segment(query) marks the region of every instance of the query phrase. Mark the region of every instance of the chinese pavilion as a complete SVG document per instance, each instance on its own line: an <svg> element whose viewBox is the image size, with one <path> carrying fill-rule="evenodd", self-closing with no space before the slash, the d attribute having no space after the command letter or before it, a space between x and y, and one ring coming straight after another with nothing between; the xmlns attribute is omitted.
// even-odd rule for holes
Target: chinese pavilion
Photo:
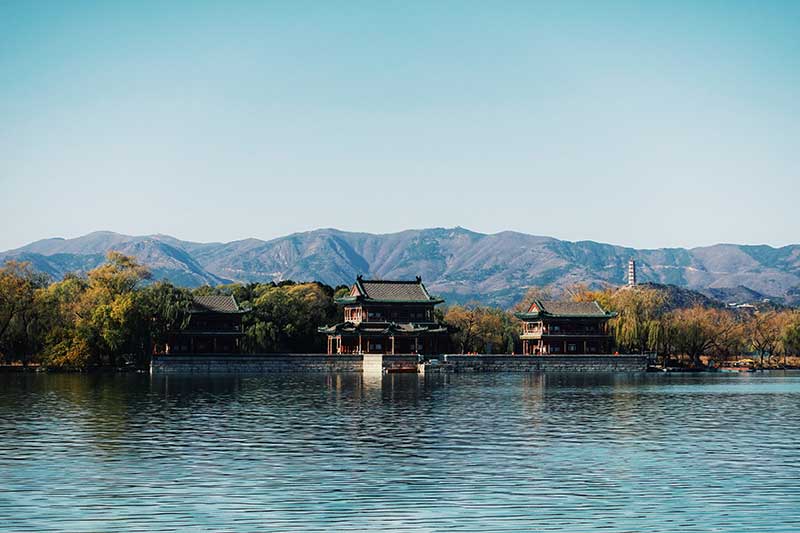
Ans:
<svg viewBox="0 0 800 533"><path fill-rule="evenodd" d="M349 354L370 353L393 354L435 354L447 349L448 328L437 322L434 316L434 306L444 301L430 296L419 276L412 281L367 280L358 276L348 295L334 300L338 304L343 305L344 322L329 326L320 327L318 331L328 336L327 354Z"/></svg>
<svg viewBox="0 0 800 533"><path fill-rule="evenodd" d="M242 325L242 316L246 311L241 309L233 296L211 295L209 296L194 296L189 312L190 314L187 326L183 329L170 334L164 350L165 354L235 354L241 351L241 339L244 335Z"/></svg>
<svg viewBox="0 0 800 533"><path fill-rule="evenodd" d="M527 312L514 314L523 321L521 338L525 355L610 353L612 342L606 322L617 314L604 311L597 302L575 302L534 300Z"/></svg>

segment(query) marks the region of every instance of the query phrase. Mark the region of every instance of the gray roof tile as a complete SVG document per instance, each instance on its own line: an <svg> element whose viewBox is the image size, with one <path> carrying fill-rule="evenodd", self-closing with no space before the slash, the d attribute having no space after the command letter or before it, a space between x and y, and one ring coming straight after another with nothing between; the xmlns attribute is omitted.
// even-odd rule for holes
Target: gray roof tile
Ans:
<svg viewBox="0 0 800 533"><path fill-rule="evenodd" d="M431 299L420 282L414 281L390 281L362 280L361 285L366 293L364 296L369 299L380 300L407 301L423 301Z"/></svg>
<svg viewBox="0 0 800 533"><path fill-rule="evenodd" d="M217 295L209 295L207 296L193 296L192 311L196 313L206 312L233 313L241 311L233 296Z"/></svg>
<svg viewBox="0 0 800 533"><path fill-rule="evenodd" d="M560 301L541 301L537 300L534 304L538 305L542 312L554 315L587 316L606 316L605 311L601 308L597 302L582 302ZM530 309L533 310L533 305Z"/></svg>

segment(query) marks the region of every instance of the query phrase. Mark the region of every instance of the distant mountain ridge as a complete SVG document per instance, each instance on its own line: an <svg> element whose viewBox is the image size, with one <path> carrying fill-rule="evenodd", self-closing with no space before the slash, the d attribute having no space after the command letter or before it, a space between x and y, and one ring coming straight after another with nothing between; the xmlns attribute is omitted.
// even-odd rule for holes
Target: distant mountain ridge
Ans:
<svg viewBox="0 0 800 533"><path fill-rule="evenodd" d="M200 243L184 241L165 235L131 236L101 230L75 239L50 238L0 253L0 261L11 259L30 261L34 267L58 279L69 271L85 272L102 262L107 251L112 249L134 256L153 271L155 277L185 286L214 285L232 282L259 282L287 280L318 280L331 285L350 284L357 274L383 279L423 277L429 289L454 303L474 300L508 307L520 299L529 286L551 286L557 289L578 283L594 287L624 284L628 259L636 259L640 280L689 288L726 302L770 298L790 304L800 303L800 244L780 247L723 244L689 249L677 248L642 250L590 241L572 242L508 231L486 235L459 227L411 230L381 235L321 229L268 240L248 239L224 243Z"/></svg>

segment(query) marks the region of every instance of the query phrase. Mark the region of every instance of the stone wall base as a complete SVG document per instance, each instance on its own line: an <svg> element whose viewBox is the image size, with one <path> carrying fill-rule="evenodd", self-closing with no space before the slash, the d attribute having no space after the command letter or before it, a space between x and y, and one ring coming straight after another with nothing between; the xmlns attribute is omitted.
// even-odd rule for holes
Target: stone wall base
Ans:
<svg viewBox="0 0 800 533"><path fill-rule="evenodd" d="M151 362L151 373L287 373L298 372L311 373L315 372L332 373L366 373L379 374L385 371L403 371L416 367L417 355L386 355L374 354L354 355L292 354L226 355L209 354L205 355L154 355ZM446 363L447 371L456 372L642 372L647 370L647 357L642 355L555 355L539 356L507 355L446 355L438 358Z"/></svg>
<svg viewBox="0 0 800 533"><path fill-rule="evenodd" d="M647 370L648 360L646 355L543 355L531 356L509 355L446 355L444 360L453 372L643 372Z"/></svg>

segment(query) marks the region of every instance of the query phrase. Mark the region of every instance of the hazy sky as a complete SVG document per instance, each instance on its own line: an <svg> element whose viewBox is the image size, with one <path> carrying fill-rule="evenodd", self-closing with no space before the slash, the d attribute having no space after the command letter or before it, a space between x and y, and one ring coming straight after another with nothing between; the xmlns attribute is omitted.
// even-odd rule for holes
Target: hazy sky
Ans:
<svg viewBox="0 0 800 533"><path fill-rule="evenodd" d="M50 236L72 237L102 228L131 234L162 233L199 241L265 238L321 227L382 233L411 228L460 225L483 233L509 229L573 240L589 239L639 247L692 246L722 242L783 244L800 242L800 2L737 1L547 2L300 2L60 2L0 2L0 250Z"/></svg>

